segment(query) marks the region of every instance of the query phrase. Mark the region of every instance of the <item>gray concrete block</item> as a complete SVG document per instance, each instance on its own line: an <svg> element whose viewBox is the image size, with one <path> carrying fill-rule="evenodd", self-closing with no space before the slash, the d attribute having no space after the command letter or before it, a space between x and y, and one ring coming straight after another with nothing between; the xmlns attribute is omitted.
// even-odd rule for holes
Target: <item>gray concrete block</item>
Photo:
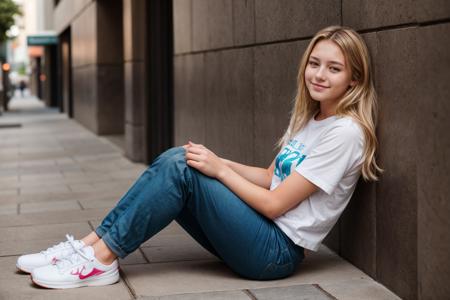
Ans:
<svg viewBox="0 0 450 300"><path fill-rule="evenodd" d="M21 183L34 182L42 183L43 182L60 182L63 178L62 174L59 172L54 172L50 173L44 174L39 174L19 175L20 177L20 181Z"/></svg>
<svg viewBox="0 0 450 300"><path fill-rule="evenodd" d="M375 281L370 279L364 280L352 280L344 281L337 283L325 283L318 286L331 295L335 297L334 299L355 299L353 300L366 299L401 300L401 298L396 295L381 284Z"/></svg>
<svg viewBox="0 0 450 300"><path fill-rule="evenodd" d="M227 47L231 47L233 44L233 33L232 26L233 22L232 11L232 2L225 0L192 0L192 26L193 30L192 35L192 50L196 51Z"/></svg>
<svg viewBox="0 0 450 300"><path fill-rule="evenodd" d="M82 222L86 222L90 220L103 218L109 211L109 209L101 208L95 209L88 209L80 211L75 214L70 211L61 211L56 214L51 212L47 213L32 213L24 215L5 215L0 218L0 229L2 230L11 226L27 226L41 224L50 224L57 227L57 226L53 224L69 223ZM64 236L66 232L61 236L65 237Z"/></svg>
<svg viewBox="0 0 450 300"><path fill-rule="evenodd" d="M15 188L10 188L6 189L2 189L0 192L0 194L3 198L3 196L15 196L19 194L19 189Z"/></svg>
<svg viewBox="0 0 450 300"><path fill-rule="evenodd" d="M59 243L65 240L65 235L62 235L59 237L47 239L31 240L12 240L4 242L0 240L0 256L22 255L25 254L36 253L46 249ZM82 238L80 235L75 238Z"/></svg>
<svg viewBox="0 0 450 300"><path fill-rule="evenodd" d="M256 42L265 42L289 39L312 36L319 30L327 26L334 24L340 24L340 2L331 0L314 1L298 0L280 0L278 1L266 0L255 1L255 15L256 37Z"/></svg>
<svg viewBox="0 0 450 300"><path fill-rule="evenodd" d="M343 24L358 30L372 28L376 28L386 26L390 26L414 22L416 18L416 8L417 4L412 0L391 1L387 0L378 1L360 0L342 0L342 6Z"/></svg>
<svg viewBox="0 0 450 300"><path fill-rule="evenodd" d="M253 116L254 104L253 81L253 53L252 49L240 49L238 50L232 50L208 53L205 56L206 85L206 103L205 107L206 115L206 146L216 153L220 156L248 164L253 164L253 149L254 145L253 134L253 129L254 123Z"/></svg>
<svg viewBox="0 0 450 300"><path fill-rule="evenodd" d="M378 130L379 144L379 160L381 167L386 170L377 184L376 195L377 224L376 231L377 278L385 285L403 298L416 298L418 285L417 276L417 162L420 158L417 148L417 142L414 130L411 128L416 128L418 120L414 117L416 112L418 100L418 77L419 71L416 64L410 62L417 60L416 28L385 31L377 33L378 44L377 67L375 75L377 79L376 86L379 97L379 109L380 113Z"/></svg>
<svg viewBox="0 0 450 300"><path fill-rule="evenodd" d="M98 133L97 106L97 67L93 65L80 68L74 67L72 71L73 89L73 106L74 119L95 133Z"/></svg>
<svg viewBox="0 0 450 300"><path fill-rule="evenodd" d="M77 211L81 210L81 208L77 201L71 200L64 200L60 201L43 202L33 203L22 203L20 206L20 213L23 214L29 213L46 212L55 212L68 210Z"/></svg>
<svg viewBox="0 0 450 300"><path fill-rule="evenodd" d="M205 50L209 48L209 38L210 32L209 34L208 13L209 13L208 6L208 2L211 0L191 0L192 2L192 50L195 51Z"/></svg>
<svg viewBox="0 0 450 300"><path fill-rule="evenodd" d="M145 104L146 100L145 91L146 84L145 67L145 63L141 61L132 61L124 63L124 69L125 73L124 78L124 85L125 107L125 121L134 125L144 125L144 119L146 106Z"/></svg>
<svg viewBox="0 0 450 300"><path fill-rule="evenodd" d="M436 0L432 1L420 1L414 2L414 6L416 14L417 21L421 22L437 20L445 19L450 17L450 2L446 0Z"/></svg>
<svg viewBox="0 0 450 300"><path fill-rule="evenodd" d="M65 234L69 233L77 237L80 237L90 232L91 230L87 222L82 223L66 223L57 225L53 224L36 225L23 227L6 227L0 228L0 234L3 242L10 241L36 240L47 239L59 238L60 241L65 240Z"/></svg>
<svg viewBox="0 0 450 300"><path fill-rule="evenodd" d="M339 254L343 257L348 260L374 278L376 278L376 216L376 187L375 183L367 183L360 179L353 196L348 206L341 217L339 224L340 238ZM378 52L378 44L375 32L363 35L367 45L373 62L377 62Z"/></svg>
<svg viewBox="0 0 450 300"><path fill-rule="evenodd" d="M125 154L127 158L133 161L144 161L144 149L145 133L145 129L143 125L135 125L131 123L125 123Z"/></svg>
<svg viewBox="0 0 450 300"><path fill-rule="evenodd" d="M232 2L228 0L208 0L208 22L209 44L209 49L228 47L233 46L233 17Z"/></svg>
<svg viewBox="0 0 450 300"><path fill-rule="evenodd" d="M150 263L175 262L188 261L211 260L217 260L217 258L199 245L195 243L190 243L186 244L177 242L170 246L166 247L143 247L142 250Z"/></svg>
<svg viewBox="0 0 450 300"><path fill-rule="evenodd" d="M100 1L96 3L97 8L96 12L97 16L96 26L97 40L97 59L96 63L100 65L107 64L122 64L124 56L123 23L123 5L122 1L108 1L104 2ZM91 32L92 28L90 28Z"/></svg>
<svg viewBox="0 0 450 300"><path fill-rule="evenodd" d="M122 265L142 264L148 263L147 262L142 253L138 248L137 250L130 254L126 257L123 259L119 258L119 263Z"/></svg>
<svg viewBox="0 0 450 300"><path fill-rule="evenodd" d="M192 0L174 0L173 3L173 15L174 37L174 50L175 54L190 52L192 48Z"/></svg>
<svg viewBox="0 0 450 300"><path fill-rule="evenodd" d="M160 296L177 294L249 289L289 286L303 284L336 284L347 280L368 281L374 282L370 278L347 262L323 248L320 253L314 253L308 257L307 261L301 264L299 270L292 276L281 280L261 281L247 280L237 275L222 263L214 261L189 261L126 266L122 267L132 288L136 291L136 295L147 296ZM355 287L359 286L355 282Z"/></svg>
<svg viewBox="0 0 450 300"><path fill-rule="evenodd" d="M333 251L339 254L341 254L341 243L340 238L341 232L340 227L341 223L341 219L339 219L322 242L325 245ZM307 251L309 250L305 250L305 252Z"/></svg>
<svg viewBox="0 0 450 300"><path fill-rule="evenodd" d="M96 63L97 59L97 3L91 3L71 24L71 45L72 65L75 69L80 66L84 66ZM74 81L74 93L79 88ZM74 100L74 105L76 102L74 98Z"/></svg>
<svg viewBox="0 0 450 300"><path fill-rule="evenodd" d="M284 300L308 300L306 299L325 300L334 299L315 286L313 285L298 285L294 286L280 287L257 289L250 289L249 291L256 299L261 300L269 300L273 299Z"/></svg>
<svg viewBox="0 0 450 300"><path fill-rule="evenodd" d="M123 2L123 33L124 61L141 61L145 60L146 55L146 30L147 26L146 17L146 9L147 1L143 0L127 0Z"/></svg>
<svg viewBox="0 0 450 300"><path fill-rule="evenodd" d="M247 294L242 291L216 291L218 292L195 293L183 294L169 295L157 297L143 297L137 298L140 300L226 300L230 299L239 300L247 300L251 299Z"/></svg>
<svg viewBox="0 0 450 300"><path fill-rule="evenodd" d="M255 0L233 0L233 40L235 46L242 45L251 44L255 42Z"/></svg>
<svg viewBox="0 0 450 300"><path fill-rule="evenodd" d="M278 140L284 133L287 128L289 121L290 112L293 106L293 100L295 96L297 87L297 76L300 59L307 45L307 41L284 43L256 47L255 50L255 102L254 111L255 125L254 129L255 157L255 164L261 166L268 167L277 154L278 150L275 146Z"/></svg>
<svg viewBox="0 0 450 300"><path fill-rule="evenodd" d="M22 187L18 190L20 195L35 194L52 194L65 193L70 192L70 190L68 186L64 185L59 185L55 186L44 186L26 187Z"/></svg>
<svg viewBox="0 0 450 300"><path fill-rule="evenodd" d="M376 205L376 184L364 182L361 178L358 184L350 202L340 219L340 255L368 274L373 278L377 278L376 269L377 248L376 239L376 226L377 222Z"/></svg>
<svg viewBox="0 0 450 300"><path fill-rule="evenodd" d="M60 1L59 5L55 7L53 16L54 26L54 30L57 32L62 32L79 13L86 7L93 3L89 0L81 0L79 1Z"/></svg>
<svg viewBox="0 0 450 300"><path fill-rule="evenodd" d="M450 54L448 50L450 25L449 23L419 28L416 33L418 53L417 66L420 66L420 78L417 96L417 108L416 112L417 122L415 129L416 133L417 149L419 156L416 162L417 166L417 184L418 212L417 219L418 235L417 239L418 251L418 274L420 287L418 297L420 299L445 299L450 293L450 262L448 258L450 251L449 223L450 208L448 197L450 193L449 177L450 167L449 159L450 155L450 140L448 132L450 127L449 116L450 110L450 89L448 82L450 75Z"/></svg>
<svg viewBox="0 0 450 300"><path fill-rule="evenodd" d="M124 122L125 116L124 111L125 107L124 96L124 78L122 61L114 64L102 65L97 66L97 114L96 118L98 123L98 129L97 134L120 134L124 133Z"/></svg>
<svg viewBox="0 0 450 300"><path fill-rule="evenodd" d="M9 204L1 204L0 207L0 215L13 215L17 214L17 204L12 204L13 203Z"/></svg>
<svg viewBox="0 0 450 300"><path fill-rule="evenodd" d="M182 145L186 143L190 140L200 143L205 143L205 117L207 112L205 110L205 84L206 84L204 67L204 54L175 57L174 62L174 133L175 146Z"/></svg>
<svg viewBox="0 0 450 300"><path fill-rule="evenodd" d="M110 208L114 207L118 200L117 198L109 196L105 196L107 197L99 197L96 199L85 199L79 200L84 209L101 208Z"/></svg>

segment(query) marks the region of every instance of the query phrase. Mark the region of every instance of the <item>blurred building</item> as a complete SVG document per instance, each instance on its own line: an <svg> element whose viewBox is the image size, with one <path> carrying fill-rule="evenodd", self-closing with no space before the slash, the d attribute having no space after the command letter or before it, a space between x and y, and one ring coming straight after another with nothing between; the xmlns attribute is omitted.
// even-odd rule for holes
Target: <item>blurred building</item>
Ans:
<svg viewBox="0 0 450 300"><path fill-rule="evenodd" d="M149 161L173 143L172 97L172 10L171 1L105 0L92 1L86 0L74 1L55 1L54 14L54 24L60 40L60 60L59 77L61 81L61 95L63 111L97 134L124 134L126 156L136 161Z"/></svg>
<svg viewBox="0 0 450 300"><path fill-rule="evenodd" d="M447 83L450 76L450 4L445 0L411 2L405 0L380 2L360 0L332 1L274 0L96 0L60 0L53 3L53 23L59 39L59 61L60 97L63 111L97 134L124 134L126 156L136 161L149 161L170 145L180 145L190 140L205 144L220 155L249 164L268 166L276 153L275 144L288 124L289 113L296 88L296 78L300 56L314 33L326 26L336 24L351 26L360 32L368 44L372 56L377 90L379 94L380 118L378 132L380 143L379 160L386 171L379 182L369 184L360 182L350 205L326 242L332 249L404 299L445 299L450 292L447 283L450 279L449 188L449 140L448 136L450 87Z"/></svg>

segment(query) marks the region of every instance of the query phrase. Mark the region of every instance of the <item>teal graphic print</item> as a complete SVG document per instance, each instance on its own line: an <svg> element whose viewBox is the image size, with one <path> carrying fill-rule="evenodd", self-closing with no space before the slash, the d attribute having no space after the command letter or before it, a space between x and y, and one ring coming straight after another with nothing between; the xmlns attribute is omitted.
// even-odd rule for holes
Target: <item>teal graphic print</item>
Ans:
<svg viewBox="0 0 450 300"><path fill-rule="evenodd" d="M280 178L281 182L282 181L291 174L292 165L298 166L307 156L303 153L305 145L296 140L290 140L289 142L278 155L276 158L275 166L274 175Z"/></svg>

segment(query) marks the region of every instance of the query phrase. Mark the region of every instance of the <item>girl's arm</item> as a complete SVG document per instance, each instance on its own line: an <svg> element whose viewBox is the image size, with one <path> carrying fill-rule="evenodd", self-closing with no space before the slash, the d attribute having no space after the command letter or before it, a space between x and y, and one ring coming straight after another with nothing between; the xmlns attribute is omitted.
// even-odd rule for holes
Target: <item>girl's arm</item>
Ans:
<svg viewBox="0 0 450 300"><path fill-rule="evenodd" d="M268 218L273 219L278 217L296 206L314 192L318 190L318 187L296 172L294 172L290 175L275 189L271 191L255 184L237 173L212 152L201 145L190 143L186 150L186 156L187 164L208 176L217 178L240 198L257 211Z"/></svg>
<svg viewBox="0 0 450 300"><path fill-rule="evenodd" d="M221 158L224 163L235 172L247 180L257 185L266 189L270 188L274 167L275 162L273 161L271 165L267 169L258 167L249 166Z"/></svg>

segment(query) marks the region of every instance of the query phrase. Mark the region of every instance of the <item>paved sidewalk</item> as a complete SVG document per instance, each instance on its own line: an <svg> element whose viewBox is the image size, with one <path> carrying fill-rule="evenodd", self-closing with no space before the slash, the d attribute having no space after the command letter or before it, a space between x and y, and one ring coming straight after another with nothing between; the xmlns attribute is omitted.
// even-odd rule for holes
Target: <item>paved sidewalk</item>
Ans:
<svg viewBox="0 0 450 300"><path fill-rule="evenodd" d="M79 299L83 297L91 299L243 299L399 299L395 295L353 266L324 247L317 253L309 255L295 275L283 280L259 282L242 279L231 272L226 266L204 250L174 223L144 244L135 252L121 262L121 280L116 285L66 290L49 290L34 286L27 275L17 272L15 266L18 255L42 250L64 239L65 234L69 233L79 238L93 230L100 221L145 168L143 164L132 163L123 156L120 149L104 138L96 136L74 121L53 110L47 109L35 99L29 97L24 99L16 98L11 102L11 112L0 115L0 271L0 299Z"/></svg>

